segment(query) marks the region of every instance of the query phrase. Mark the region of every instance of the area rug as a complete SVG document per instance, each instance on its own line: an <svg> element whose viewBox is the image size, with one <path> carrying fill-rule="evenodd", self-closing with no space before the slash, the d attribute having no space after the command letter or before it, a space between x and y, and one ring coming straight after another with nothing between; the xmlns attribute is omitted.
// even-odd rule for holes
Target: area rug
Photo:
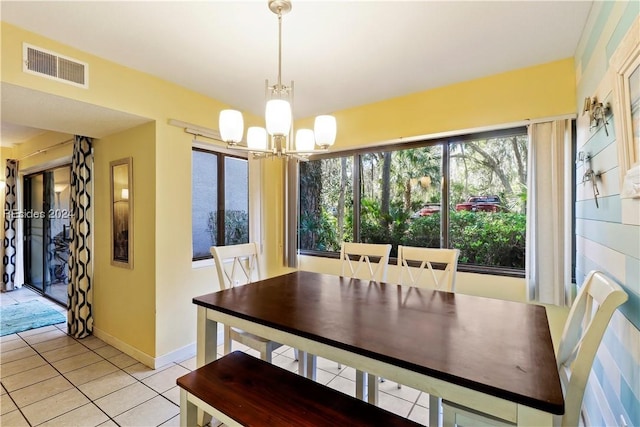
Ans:
<svg viewBox="0 0 640 427"><path fill-rule="evenodd" d="M3 336L41 327L66 322L66 317L58 311L48 305L37 300L28 301L0 307L0 336Z"/></svg>

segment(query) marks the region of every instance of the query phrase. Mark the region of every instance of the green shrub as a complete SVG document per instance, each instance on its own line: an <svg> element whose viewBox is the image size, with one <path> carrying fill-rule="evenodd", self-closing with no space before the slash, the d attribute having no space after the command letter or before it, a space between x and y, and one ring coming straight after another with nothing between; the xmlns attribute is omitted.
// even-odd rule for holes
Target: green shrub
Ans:
<svg viewBox="0 0 640 427"><path fill-rule="evenodd" d="M225 213L225 244L229 245L247 243L249 242L248 227L248 214L246 211L238 210L227 210ZM217 212L209 212L207 232L210 233L212 245L216 246L216 236Z"/></svg>
<svg viewBox="0 0 640 427"><path fill-rule="evenodd" d="M495 213L463 211L455 212L449 213L451 228L449 234L450 246L461 251L459 262L463 263L519 269L524 269L525 259L526 225L526 215L512 212L499 212ZM363 199L360 216L361 220L360 229L361 241L367 243L392 243L391 257L397 256L397 245L440 248L440 240L441 214L437 213L412 219L409 212L403 210L401 204L392 204L389 215L382 217L377 200ZM334 215L323 208L320 221L313 222L303 217L300 221L300 232L308 236L313 235L315 242L314 250L329 251L338 251L342 240L350 240L352 225L352 214L345 216L345 230L337 231L337 220Z"/></svg>
<svg viewBox="0 0 640 427"><path fill-rule="evenodd" d="M526 240L526 216L522 214L505 212L494 213L461 211L450 213L450 222L451 228L449 234L450 246L461 251L459 262L480 265L524 269ZM400 244L408 246L429 247L440 248L440 213L417 218L409 221L409 225L402 237L391 241L395 245Z"/></svg>
<svg viewBox="0 0 640 427"><path fill-rule="evenodd" d="M511 268L524 269L525 258L526 226L526 216L518 213L503 212L495 213L462 211L451 214L450 242L452 247L461 249L460 262L482 265L495 266Z"/></svg>

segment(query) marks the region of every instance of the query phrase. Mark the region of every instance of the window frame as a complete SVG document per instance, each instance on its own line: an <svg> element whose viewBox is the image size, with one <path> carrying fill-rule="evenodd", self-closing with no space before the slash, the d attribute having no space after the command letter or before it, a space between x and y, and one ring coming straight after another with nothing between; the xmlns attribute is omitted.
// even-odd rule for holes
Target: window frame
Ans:
<svg viewBox="0 0 640 427"><path fill-rule="evenodd" d="M527 126L516 126L506 128L486 131L469 133L437 138L420 140L411 142L372 146L359 149L352 149L311 156L310 160L320 160L345 157L352 157L353 171L353 216L359 220L353 222L353 235L354 241L360 241L360 203L359 174L361 174L359 156L369 153L378 152L396 151L442 145L442 185L441 206L449 206L450 184L450 159L451 147L458 144L481 139L496 138L503 138L518 135L527 135ZM458 271L482 274L521 278L525 278L525 269L519 269L458 263ZM441 248L449 247L450 240L449 235L449 210L445 209L441 211ZM297 248L300 255L339 259L339 252L335 252L311 250ZM389 263L393 264L397 263L397 258L390 258Z"/></svg>
<svg viewBox="0 0 640 427"><path fill-rule="evenodd" d="M193 156L194 151L202 152L216 156L216 183L217 201L216 205L217 219L223 219L216 224L216 242L224 242L222 246L226 245L225 238L225 227L224 216L226 202L225 197L225 162L226 158L233 158L247 161L247 207L249 203L249 166L248 155L242 153L238 153L216 147L212 147L208 144L196 144L194 140L191 151ZM194 257L193 237L191 244L192 254L192 262L194 262L212 259L214 257L210 254L203 256ZM192 187L193 189L193 164L192 162L191 177ZM247 212L248 220L248 224L250 224L249 211ZM191 208L193 216L193 193ZM192 234L193 232L193 223L192 225Z"/></svg>

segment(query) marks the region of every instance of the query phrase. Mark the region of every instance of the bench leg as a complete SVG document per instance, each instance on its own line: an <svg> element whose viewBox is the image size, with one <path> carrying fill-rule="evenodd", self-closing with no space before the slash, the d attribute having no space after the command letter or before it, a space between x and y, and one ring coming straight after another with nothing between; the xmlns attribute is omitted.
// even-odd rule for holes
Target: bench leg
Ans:
<svg viewBox="0 0 640 427"><path fill-rule="evenodd" d="M196 406L192 402L188 401L188 393L185 389L180 389L180 426L191 427L197 427L197 417L198 411Z"/></svg>

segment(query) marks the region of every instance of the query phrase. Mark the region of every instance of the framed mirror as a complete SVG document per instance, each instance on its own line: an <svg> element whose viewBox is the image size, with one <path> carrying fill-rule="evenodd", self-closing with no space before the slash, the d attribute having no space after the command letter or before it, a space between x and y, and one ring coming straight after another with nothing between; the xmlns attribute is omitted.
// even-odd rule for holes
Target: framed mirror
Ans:
<svg viewBox="0 0 640 427"><path fill-rule="evenodd" d="M132 157L110 162L110 167L111 235L111 265L133 269L133 188Z"/></svg>

